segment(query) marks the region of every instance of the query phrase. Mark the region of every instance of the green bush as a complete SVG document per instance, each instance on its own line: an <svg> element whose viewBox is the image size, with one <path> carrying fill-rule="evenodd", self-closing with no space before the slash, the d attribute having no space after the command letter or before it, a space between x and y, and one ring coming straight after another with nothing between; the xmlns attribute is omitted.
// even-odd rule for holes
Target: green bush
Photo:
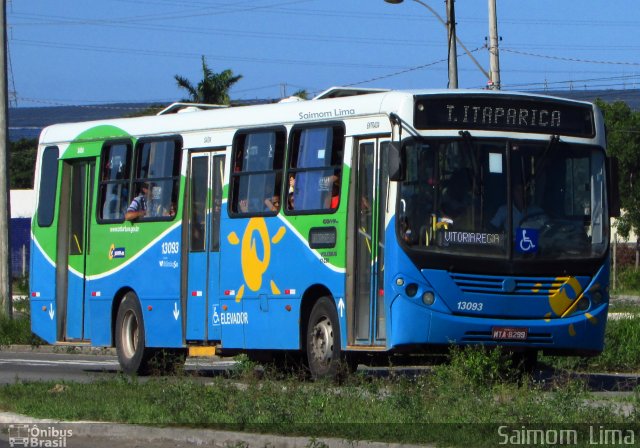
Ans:
<svg viewBox="0 0 640 448"><path fill-rule="evenodd" d="M31 332L30 323L30 319L27 317L21 317L13 319L4 316L0 316L0 346L15 345L28 345L37 346L43 344L42 340Z"/></svg>
<svg viewBox="0 0 640 448"><path fill-rule="evenodd" d="M600 355L593 357L564 357L546 356L541 359L544 363L560 369L589 371L628 372L637 372L640 368L640 318L627 318L616 320L608 320L605 335L605 349Z"/></svg>
<svg viewBox="0 0 640 448"><path fill-rule="evenodd" d="M640 291L640 269L636 269L633 267L628 267L619 271L617 278L618 282L617 289L623 291Z"/></svg>

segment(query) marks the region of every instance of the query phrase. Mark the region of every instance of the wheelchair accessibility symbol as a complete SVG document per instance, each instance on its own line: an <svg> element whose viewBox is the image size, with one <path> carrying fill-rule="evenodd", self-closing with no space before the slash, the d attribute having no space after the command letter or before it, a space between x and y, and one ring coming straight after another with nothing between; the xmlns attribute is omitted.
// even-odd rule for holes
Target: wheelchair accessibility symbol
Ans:
<svg viewBox="0 0 640 448"><path fill-rule="evenodd" d="M220 317L217 311L217 306L215 305L213 306L212 319L212 325L215 326L220 325Z"/></svg>
<svg viewBox="0 0 640 448"><path fill-rule="evenodd" d="M518 228L516 232L516 251L520 253L533 253L537 252L538 248L538 241L539 233L537 229Z"/></svg>

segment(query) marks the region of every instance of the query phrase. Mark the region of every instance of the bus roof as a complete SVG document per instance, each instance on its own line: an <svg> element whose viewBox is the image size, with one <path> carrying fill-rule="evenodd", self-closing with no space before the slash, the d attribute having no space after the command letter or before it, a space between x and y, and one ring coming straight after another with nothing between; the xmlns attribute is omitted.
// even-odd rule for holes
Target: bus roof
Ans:
<svg viewBox="0 0 640 448"><path fill-rule="evenodd" d="M111 126L134 136L171 135L215 129L229 129L301 124L310 122L339 120L401 112L405 114L411 114L413 109L413 98L418 95L501 95L544 98L576 104L592 104L592 103L542 95L513 92L463 89L451 90L441 89L396 91L376 89L356 89L333 87L312 100L211 109L207 110L192 109L187 113L172 113L159 115L51 125L41 132L40 144L48 145L74 141L86 130L99 126ZM122 137L121 132L117 137Z"/></svg>

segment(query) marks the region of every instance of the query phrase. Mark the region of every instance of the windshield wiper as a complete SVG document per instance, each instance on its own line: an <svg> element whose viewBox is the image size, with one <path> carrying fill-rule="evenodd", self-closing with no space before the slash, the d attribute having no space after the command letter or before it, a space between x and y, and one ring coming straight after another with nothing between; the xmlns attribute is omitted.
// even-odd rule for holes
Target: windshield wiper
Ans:
<svg viewBox="0 0 640 448"><path fill-rule="evenodd" d="M549 140L548 144L540 157L539 157L534 166L534 177L537 177L539 172L546 160L551 151L560 141L560 135L552 135ZM525 185L525 191L527 191L533 182L534 178L529 178Z"/></svg>

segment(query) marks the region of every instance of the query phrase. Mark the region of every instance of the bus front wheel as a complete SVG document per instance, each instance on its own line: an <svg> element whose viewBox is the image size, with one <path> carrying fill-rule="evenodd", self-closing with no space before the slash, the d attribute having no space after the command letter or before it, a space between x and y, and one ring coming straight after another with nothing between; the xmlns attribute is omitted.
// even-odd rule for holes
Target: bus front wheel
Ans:
<svg viewBox="0 0 640 448"><path fill-rule="evenodd" d="M308 366L312 377L315 379L323 377L333 377L337 375L340 362L341 353L340 344L340 330L337 312L333 301L327 297L322 297L316 302L311 311L307 327L306 342L306 351Z"/></svg>
<svg viewBox="0 0 640 448"><path fill-rule="evenodd" d="M150 351L145 345L145 336L144 325L141 307L137 296L131 292L126 294L118 310L116 322L116 348L119 362L124 373L131 375L136 374L143 375L148 373L148 362L151 355Z"/></svg>

